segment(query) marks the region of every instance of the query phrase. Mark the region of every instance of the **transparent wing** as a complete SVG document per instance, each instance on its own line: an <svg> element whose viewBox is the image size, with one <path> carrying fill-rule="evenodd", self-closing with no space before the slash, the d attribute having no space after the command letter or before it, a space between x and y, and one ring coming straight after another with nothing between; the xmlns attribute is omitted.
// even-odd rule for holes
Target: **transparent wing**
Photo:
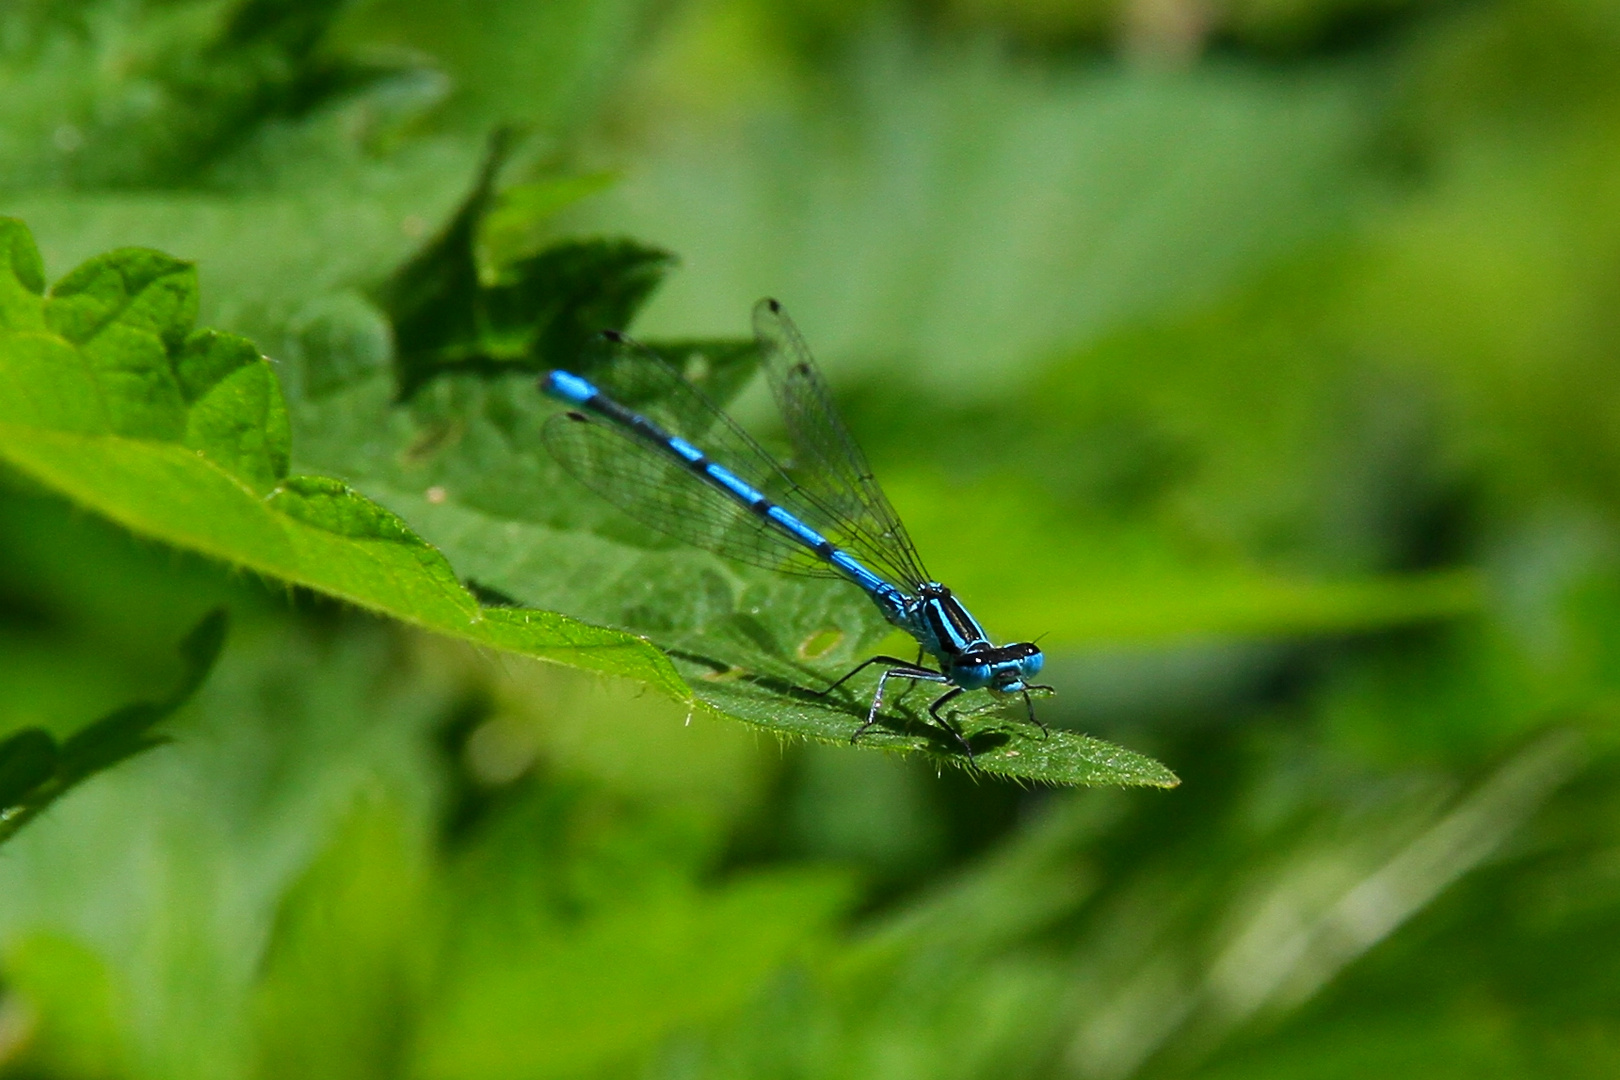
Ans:
<svg viewBox="0 0 1620 1080"><path fill-rule="evenodd" d="M795 454L789 475L809 500L842 523L843 545L878 572L911 586L931 580L900 519L879 487L863 454L832 405L831 397L804 340L777 301L766 298L754 306L753 321L763 367Z"/></svg>
<svg viewBox="0 0 1620 1080"><path fill-rule="evenodd" d="M729 466L774 472L780 470L774 459L726 417L715 401L727 398L752 379L757 365L757 346L731 342L666 342L656 351L621 334L611 333L594 338L578 370L618 403L644 415L670 432L695 443Z"/></svg>
<svg viewBox="0 0 1620 1080"><path fill-rule="evenodd" d="M607 334L583 360L582 372L613 400L647 417L669 433L686 439L836 545L850 550L876 573L903 587L914 584L904 567L866 554L877 549L864 539L865 522L849 520L798 483L779 462L718 408L698 385L728 390L739 386L746 372L736 356L718 358L700 346L678 346L673 356L680 368L630 338ZM571 474L642 523L690 543L751 564L805 576L843 578L806 549L746 511L732 499L667 457L663 451L595 416L572 421L565 412L547 424L544 435L547 447ZM745 359L751 367L754 349Z"/></svg>
<svg viewBox="0 0 1620 1080"><path fill-rule="evenodd" d="M842 577L798 544L773 529L718 490L630 434L592 415L569 411L553 417L543 428L543 442L563 468L587 487L646 526L696 546L742 562L780 572L815 577Z"/></svg>

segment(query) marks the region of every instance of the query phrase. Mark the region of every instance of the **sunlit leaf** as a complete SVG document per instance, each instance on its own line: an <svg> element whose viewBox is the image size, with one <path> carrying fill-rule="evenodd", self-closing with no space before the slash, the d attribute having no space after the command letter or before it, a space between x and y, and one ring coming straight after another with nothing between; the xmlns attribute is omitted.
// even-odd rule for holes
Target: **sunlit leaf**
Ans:
<svg viewBox="0 0 1620 1080"><path fill-rule="evenodd" d="M9 399L0 398L0 452L14 467L138 532L457 637L645 682L695 706L701 703L778 733L847 742L865 715L861 700L819 700L802 689L805 674L791 652L804 635L835 625L847 645L819 665L828 670L874 636L873 613L863 599L787 581L759 582L758 588L795 590L803 601L785 600L795 620L771 629L739 610L729 582L712 571L696 593L659 574L668 591L653 602L609 541L575 531L543 537L523 557L548 565L547 580L593 596L597 603L573 605L560 587L537 591L487 561L487 544L456 549L460 573L404 519L335 477L287 475L288 435L273 378L245 341L191 329L196 284L190 266L146 250L130 249L98 258L65 279L63 294L39 299L58 333L10 330L0 344ZM1034 743L1031 727L1002 727L973 737L985 770L1061 783L1174 783L1173 775L1146 758L1063 731ZM415 455L381 447L375 432L400 429L391 395L374 379L322 400L343 425L326 436L380 452L398 469L418 470L464 438L440 436ZM596 249L586 246L548 255L584 293L562 292L596 314L631 309L654 280L592 277ZM871 745L933 752L960 762L938 728L910 715L893 730L873 732ZM494 496L509 504L518 491L534 512L570 514L576 494L560 499L526 483ZM498 422L504 429L538 422L539 394L526 385ZM543 351L582 331L571 315L541 309L536 317L557 319L537 338ZM392 492L405 514L450 504L442 485L428 485L417 497ZM462 576L534 608L485 607L461 583ZM428 289L418 310L427 318L463 302L463 292ZM708 377L724 381L743 353L717 342ZM649 629L682 660L687 681L642 634ZM480 421L459 409L443 416L448 434ZM718 670L747 675L746 686L712 680ZM534 441L518 449L517 464L532 470ZM444 395L418 394L421 409L439 409ZM24 230L11 225L12 248L29 244ZM509 552L514 530L501 523L502 553ZM42 348L61 359L55 366L33 361ZM500 476L481 466L486 491ZM33 293L22 276L11 292ZM80 381L64 391L60 372ZM27 251L12 262L32 267ZM15 321L27 325L26 302ZM603 557L620 565L608 574Z"/></svg>

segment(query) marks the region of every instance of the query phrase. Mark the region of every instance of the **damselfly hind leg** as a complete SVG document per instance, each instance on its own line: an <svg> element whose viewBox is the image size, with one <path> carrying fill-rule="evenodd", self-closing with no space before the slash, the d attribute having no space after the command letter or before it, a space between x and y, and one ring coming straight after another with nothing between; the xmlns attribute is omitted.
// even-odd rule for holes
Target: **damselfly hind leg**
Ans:
<svg viewBox="0 0 1620 1080"><path fill-rule="evenodd" d="M904 669L929 670L920 667L920 663L914 664L899 658L885 655L870 657L822 690L818 691L809 691L817 696L826 696L853 677L873 664L882 663L896 665Z"/></svg>

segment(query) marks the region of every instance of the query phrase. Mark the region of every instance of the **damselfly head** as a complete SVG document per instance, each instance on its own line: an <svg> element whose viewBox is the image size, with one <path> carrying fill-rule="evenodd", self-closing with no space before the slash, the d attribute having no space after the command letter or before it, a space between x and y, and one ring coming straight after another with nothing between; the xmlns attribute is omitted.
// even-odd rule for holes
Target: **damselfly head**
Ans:
<svg viewBox="0 0 1620 1080"><path fill-rule="evenodd" d="M967 689L987 689L995 693L1018 693L1026 689L1030 680L1041 671L1044 664L1044 654L1036 645L1027 642L976 650L958 657L952 665L950 673L953 682Z"/></svg>
<svg viewBox="0 0 1620 1080"><path fill-rule="evenodd" d="M1040 648L1032 642L1027 642L1008 646L1009 651L1014 649L1020 673L1026 679L1034 677L1039 674L1044 665L1044 654Z"/></svg>
<svg viewBox="0 0 1620 1080"><path fill-rule="evenodd" d="M996 671L996 681L991 690L999 690L1005 693L1018 693L1029 688L1029 683L1047 663L1047 655L1029 641L1006 645L1007 658Z"/></svg>
<svg viewBox="0 0 1620 1080"><path fill-rule="evenodd" d="M1005 656L998 668L996 684L991 688L1009 692L1020 692L1027 688L1029 681L1039 674L1044 665L1044 654L1035 644L1026 642L1006 646L999 651Z"/></svg>

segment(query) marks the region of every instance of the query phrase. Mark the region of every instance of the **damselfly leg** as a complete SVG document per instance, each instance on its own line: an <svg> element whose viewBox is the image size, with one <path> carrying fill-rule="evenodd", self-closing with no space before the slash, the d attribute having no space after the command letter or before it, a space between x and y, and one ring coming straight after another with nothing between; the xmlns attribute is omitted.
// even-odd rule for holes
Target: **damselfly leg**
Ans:
<svg viewBox="0 0 1620 1080"><path fill-rule="evenodd" d="M946 721L938 712L939 708L965 692L962 687L954 687L930 704L928 711L930 716L936 724L951 734L966 752L971 766L974 759L973 751L967 739L953 726ZM938 681L949 681L942 678Z"/></svg>
<svg viewBox="0 0 1620 1080"><path fill-rule="evenodd" d="M885 655L878 655L864 661L822 690L818 691L809 691L817 696L826 696L871 665L881 663L896 665L904 669L912 669L925 671L929 670L921 666L921 655L916 663L906 661L896 657Z"/></svg>
<svg viewBox="0 0 1620 1080"><path fill-rule="evenodd" d="M913 684L917 682L948 683L947 677L940 673L928 669L909 666L887 669L880 677L867 718L852 735L850 740L853 745L865 731L876 723L881 709L888 679L895 678L911 680ZM971 764L973 757L972 748L957 730L941 718L935 710L937 706L961 693L960 688L954 688L939 699L929 708L930 715L936 725L952 736L965 751Z"/></svg>
<svg viewBox="0 0 1620 1080"><path fill-rule="evenodd" d="M1054 691L1053 686L1042 684L1030 684L1024 688L1023 695L1026 705L1029 722L1038 727L1043 733L1043 738L1049 737L1050 732L1047 726L1039 720L1035 713L1029 691L1033 690Z"/></svg>
<svg viewBox="0 0 1620 1080"><path fill-rule="evenodd" d="M867 718L851 736L851 744L857 742L861 734L876 723L877 715L881 708L887 680L891 677L909 679L913 687L919 682L948 683L948 679L943 674L922 666L919 651L919 661L914 663L886 655L875 656L863 662L821 691L810 691L818 696L825 696L871 665L881 663L898 665L884 672L880 679ZM963 691L957 688L934 702L929 711L934 722L953 737L965 750L971 762L973 754L971 747L958 731L942 719L934 709Z"/></svg>

